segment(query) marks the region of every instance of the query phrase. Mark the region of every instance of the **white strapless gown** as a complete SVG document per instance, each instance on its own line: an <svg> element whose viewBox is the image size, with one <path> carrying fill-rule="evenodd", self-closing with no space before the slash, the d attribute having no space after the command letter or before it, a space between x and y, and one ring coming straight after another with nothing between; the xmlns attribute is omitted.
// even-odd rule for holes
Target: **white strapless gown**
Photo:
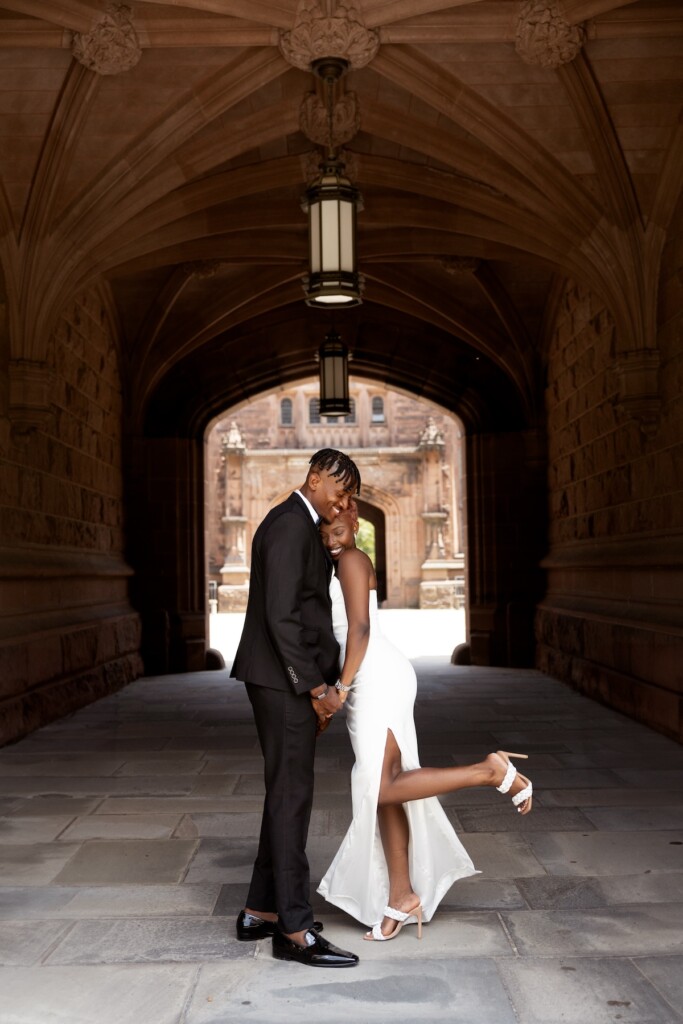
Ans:
<svg viewBox="0 0 683 1024"><path fill-rule="evenodd" d="M353 819L342 843L317 890L327 900L369 927L381 920L388 901L389 879L377 822L377 803L387 732L391 729L400 748L403 770L420 768L413 710L416 693L416 676L410 661L381 634L375 590L370 592L370 638L367 651L346 702L347 724L356 760L351 775ZM410 829L409 860L411 882L422 903L424 920L429 921L442 898L456 880L477 873L470 858L454 831L438 799L433 797L404 803ZM330 585L334 633L341 647L340 665L343 661L347 632L347 621L342 589L337 577L333 576Z"/></svg>

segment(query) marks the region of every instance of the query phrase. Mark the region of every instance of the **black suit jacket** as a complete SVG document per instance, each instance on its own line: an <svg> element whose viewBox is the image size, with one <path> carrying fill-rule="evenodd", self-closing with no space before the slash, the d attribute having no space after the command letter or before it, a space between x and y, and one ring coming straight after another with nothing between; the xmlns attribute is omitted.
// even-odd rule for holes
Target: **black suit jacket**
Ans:
<svg viewBox="0 0 683 1024"><path fill-rule="evenodd" d="M243 681L276 689L292 689L299 694L326 683L330 684L337 678L339 647L333 635L328 585L330 564L309 511L301 498L295 493L268 513L258 528L253 538L249 597L244 626L231 674Z"/></svg>

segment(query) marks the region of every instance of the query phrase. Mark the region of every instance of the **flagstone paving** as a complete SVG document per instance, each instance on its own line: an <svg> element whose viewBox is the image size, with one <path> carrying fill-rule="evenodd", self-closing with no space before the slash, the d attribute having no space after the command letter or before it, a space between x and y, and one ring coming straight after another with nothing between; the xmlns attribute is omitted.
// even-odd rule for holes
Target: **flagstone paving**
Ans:
<svg viewBox="0 0 683 1024"><path fill-rule="evenodd" d="M532 815L518 816L507 798L487 789L451 793L442 802L481 874L453 885L420 942L408 927L394 943L365 944L360 925L313 894L314 907L332 941L361 955L361 965L348 971L320 971L272 960L269 942L237 943L233 920L242 905L256 847L263 789L260 753L244 689L223 671L147 678L0 751L0 1024L276 1024L301 1019L329 1024L446 1021L456 1024L672 1024L683 1021L683 748L537 672L451 666L445 657L417 659L419 692L416 716L423 764L463 764L497 748L527 751L536 793ZM323 874L349 823L351 753L341 717L319 741L316 797L308 842L313 881Z"/></svg>

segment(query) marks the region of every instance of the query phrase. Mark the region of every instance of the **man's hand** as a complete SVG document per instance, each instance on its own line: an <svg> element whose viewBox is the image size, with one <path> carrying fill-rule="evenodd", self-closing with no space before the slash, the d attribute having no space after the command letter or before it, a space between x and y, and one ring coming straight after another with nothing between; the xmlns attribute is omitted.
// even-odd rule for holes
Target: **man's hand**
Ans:
<svg viewBox="0 0 683 1024"><path fill-rule="evenodd" d="M328 727L332 717L341 707L341 702L336 689L332 686L330 686L325 697L318 699L311 697L311 702L317 717L317 734L321 733Z"/></svg>
<svg viewBox="0 0 683 1024"><path fill-rule="evenodd" d="M332 717L324 719L317 718L316 725L316 738L320 735L325 731L326 731L332 721Z"/></svg>

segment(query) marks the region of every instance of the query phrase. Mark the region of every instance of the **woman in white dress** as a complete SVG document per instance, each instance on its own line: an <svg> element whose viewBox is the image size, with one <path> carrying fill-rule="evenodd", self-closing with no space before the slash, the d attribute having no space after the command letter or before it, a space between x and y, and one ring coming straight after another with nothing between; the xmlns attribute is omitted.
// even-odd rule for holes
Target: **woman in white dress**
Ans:
<svg viewBox="0 0 683 1024"><path fill-rule="evenodd" d="M419 938L423 921L429 921L446 892L457 879L477 873L436 796L467 787L492 785L510 794L520 814L532 809L531 783L511 765L508 752L490 753L483 762L465 767L420 768L413 714L417 678L410 661L382 636L378 620L376 578L371 559L354 544L358 523L355 506L329 524L321 523L321 537L338 569L330 584L334 633L340 645L341 674L337 687L347 704L347 724L356 760L352 772L353 819L345 837L317 890L329 901L373 929L364 938L379 941L395 938L405 923L417 922Z"/></svg>

